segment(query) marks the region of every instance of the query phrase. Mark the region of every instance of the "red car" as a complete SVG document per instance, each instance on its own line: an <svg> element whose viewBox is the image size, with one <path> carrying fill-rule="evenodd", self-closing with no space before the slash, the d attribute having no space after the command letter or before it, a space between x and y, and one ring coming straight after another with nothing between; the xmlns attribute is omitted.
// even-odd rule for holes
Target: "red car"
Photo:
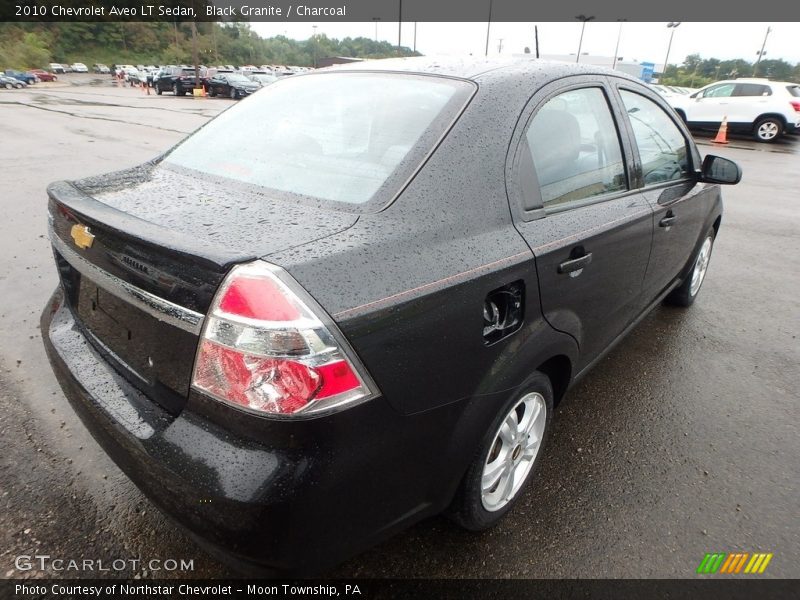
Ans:
<svg viewBox="0 0 800 600"><path fill-rule="evenodd" d="M57 79L56 75L41 69L31 69L30 72L37 77L40 81L45 82L52 81L56 81Z"/></svg>

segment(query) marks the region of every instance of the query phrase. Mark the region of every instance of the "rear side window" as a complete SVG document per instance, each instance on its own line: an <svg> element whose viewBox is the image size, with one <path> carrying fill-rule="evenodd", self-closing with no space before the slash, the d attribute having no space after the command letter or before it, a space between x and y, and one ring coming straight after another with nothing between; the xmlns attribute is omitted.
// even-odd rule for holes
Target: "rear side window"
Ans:
<svg viewBox="0 0 800 600"><path fill-rule="evenodd" d="M604 92L599 88L585 88L567 91L549 100L534 116L526 133L527 140L539 182L542 199L545 207L551 207L608 193L628 189L619 137Z"/></svg>
<svg viewBox="0 0 800 600"><path fill-rule="evenodd" d="M767 96L771 95L771 89L766 85L747 83L743 83L741 84L737 84L734 90L733 97L740 97L744 96L748 97L754 97Z"/></svg>
<svg viewBox="0 0 800 600"><path fill-rule="evenodd" d="M645 185L651 185L663 182L681 179L689 175L690 167L687 150L687 142L680 130L662 108L648 98L626 90L619 90L631 124L641 160L643 177Z"/></svg>
<svg viewBox="0 0 800 600"><path fill-rule="evenodd" d="M326 73L282 79L228 110L190 137L167 156L165 162L210 175L256 185L283 193L353 205L359 205L394 192L423 160L470 97L475 86L465 81L429 76L374 73Z"/></svg>
<svg viewBox="0 0 800 600"><path fill-rule="evenodd" d="M787 89L791 95L796 97L800 97L800 86L787 86Z"/></svg>

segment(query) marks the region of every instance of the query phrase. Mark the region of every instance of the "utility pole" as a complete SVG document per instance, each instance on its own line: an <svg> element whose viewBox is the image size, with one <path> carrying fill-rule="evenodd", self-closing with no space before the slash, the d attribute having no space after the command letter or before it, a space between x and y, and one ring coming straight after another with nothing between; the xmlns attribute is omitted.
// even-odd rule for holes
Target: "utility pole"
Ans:
<svg viewBox="0 0 800 600"><path fill-rule="evenodd" d="M417 36L417 21L415 21L414 24L413 46L413 50L416 54Z"/></svg>
<svg viewBox="0 0 800 600"><path fill-rule="evenodd" d="M575 17L575 19L580 20L582 23L581 32L576 60L576 63L579 63L582 46L582 42L584 34L586 22L596 19L594 16L586 16L582 14Z"/></svg>
<svg viewBox="0 0 800 600"><path fill-rule="evenodd" d="M372 17L372 19L374 23L374 41L377 42L378 40L378 22L380 19L380 17Z"/></svg>
<svg viewBox="0 0 800 600"><path fill-rule="evenodd" d="M540 58L539 47L539 45L538 26L534 26L535 40L535 55L537 59Z"/></svg>
<svg viewBox="0 0 800 600"><path fill-rule="evenodd" d="M761 50L757 52L758 57L753 70L753 77L756 77L758 67L762 57L766 54L765 50L765 46L767 41L768 36L771 31L771 27L768 27L762 45Z"/></svg>
<svg viewBox="0 0 800 600"><path fill-rule="evenodd" d="M198 47L197 42L197 30L196 23L193 19L191 22L192 40L192 57L195 69L195 88L200 88L199 67Z"/></svg>
<svg viewBox="0 0 800 600"><path fill-rule="evenodd" d="M502 53L503 45L503 38L499 38L498 50L498 54L500 54Z"/></svg>

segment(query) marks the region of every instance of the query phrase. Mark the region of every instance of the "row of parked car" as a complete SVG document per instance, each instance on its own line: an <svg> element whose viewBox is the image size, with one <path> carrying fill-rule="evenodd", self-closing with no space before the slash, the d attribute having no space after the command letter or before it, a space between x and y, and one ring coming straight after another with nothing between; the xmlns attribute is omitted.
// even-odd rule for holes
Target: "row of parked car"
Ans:
<svg viewBox="0 0 800 600"><path fill-rule="evenodd" d="M26 71L21 71L13 69L6 69L0 73L0 88L11 89L18 88L23 88L38 82L47 81L53 81L57 79L55 75L47 71L40 69L33 69Z"/></svg>
<svg viewBox="0 0 800 600"><path fill-rule="evenodd" d="M211 97L224 96L236 99L244 97L281 78L309 70L305 68L294 70L285 67L265 69L244 67L237 69L230 65L215 67L201 66L197 72L194 67L186 65L173 65L158 67L149 66L115 65L115 75L132 85L145 84L155 89L157 94L170 93L177 96L191 95L196 87L202 87L205 93Z"/></svg>
<svg viewBox="0 0 800 600"><path fill-rule="evenodd" d="M800 84L786 81L773 81L763 78L738 78L740 79L718 81L699 89L682 93L672 86L652 85L676 111L688 126L699 129L718 129L724 120L727 124L729 131L750 135L758 142L776 142L783 134L800 133Z"/></svg>
<svg viewBox="0 0 800 600"><path fill-rule="evenodd" d="M49 63L49 71L54 74L74 73L88 73L90 69L83 63L78 62L71 64Z"/></svg>

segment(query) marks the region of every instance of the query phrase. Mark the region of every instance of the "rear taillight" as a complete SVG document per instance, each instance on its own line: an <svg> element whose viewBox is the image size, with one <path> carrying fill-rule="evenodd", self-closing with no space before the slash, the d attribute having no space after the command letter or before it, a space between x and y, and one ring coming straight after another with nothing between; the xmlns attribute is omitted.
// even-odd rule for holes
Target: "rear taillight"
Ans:
<svg viewBox="0 0 800 600"><path fill-rule="evenodd" d="M795 111L798 112L800 112L800 100L791 100L790 103Z"/></svg>
<svg viewBox="0 0 800 600"><path fill-rule="evenodd" d="M194 388L216 399L261 413L283 416L313 415L351 406L375 396L375 387L342 334L318 304L282 269L261 260L232 268L217 293L208 314L199 345L192 382Z"/></svg>

